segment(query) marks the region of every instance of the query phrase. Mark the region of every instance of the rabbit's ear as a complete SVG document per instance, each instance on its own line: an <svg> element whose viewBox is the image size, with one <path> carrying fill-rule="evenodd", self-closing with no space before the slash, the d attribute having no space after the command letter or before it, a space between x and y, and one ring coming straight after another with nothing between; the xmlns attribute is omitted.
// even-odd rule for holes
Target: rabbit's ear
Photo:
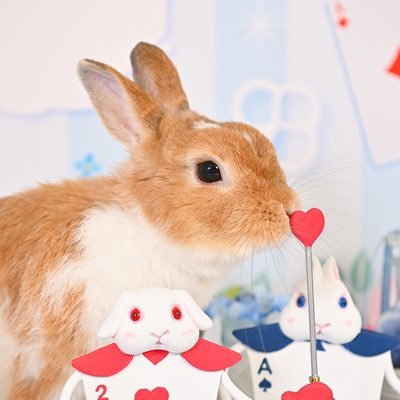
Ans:
<svg viewBox="0 0 400 400"><path fill-rule="evenodd" d="M78 68L78 73L85 88L93 104L108 130L120 141L130 149L135 146L148 135L157 135L159 125L163 115L160 105L130 80L122 75L112 68L107 65L94 61L88 59L80 61Z"/></svg>
<svg viewBox="0 0 400 400"><path fill-rule="evenodd" d="M329 257L325 263L323 269L323 273L326 278L330 280L340 280L340 276L336 261L335 261L334 257Z"/></svg>
<svg viewBox="0 0 400 400"><path fill-rule="evenodd" d="M127 313L132 302L132 297L131 293L125 292L127 293L122 293L112 307L110 312L98 331L97 336L103 339L113 338L116 334L121 325L122 322Z"/></svg>
<svg viewBox="0 0 400 400"><path fill-rule="evenodd" d="M182 290L175 290L176 297L179 302L184 308L186 312L188 312L190 317L198 328L200 330L206 330L212 327L213 324L211 319L210 319L193 299L186 291Z"/></svg>
<svg viewBox="0 0 400 400"><path fill-rule="evenodd" d="M187 98L182 86L178 73L173 63L163 51L156 46L147 43L141 42L131 51L131 62L133 70L133 76L138 85L155 98L161 103L165 110L173 113L183 110L187 110L189 106Z"/></svg>

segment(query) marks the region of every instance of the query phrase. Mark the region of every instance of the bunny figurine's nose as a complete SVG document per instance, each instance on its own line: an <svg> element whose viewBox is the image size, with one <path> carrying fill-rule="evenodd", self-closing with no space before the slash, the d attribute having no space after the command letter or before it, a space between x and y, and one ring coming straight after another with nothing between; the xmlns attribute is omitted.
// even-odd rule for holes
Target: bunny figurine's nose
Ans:
<svg viewBox="0 0 400 400"><path fill-rule="evenodd" d="M316 325L317 334L321 333L324 329L329 327L332 324L328 323L318 323L314 324Z"/></svg>
<svg viewBox="0 0 400 400"><path fill-rule="evenodd" d="M165 335L171 332L168 330L167 330L165 331L160 335L158 335L154 333L150 333L150 336L152 336L158 339L158 342L160 342L161 338Z"/></svg>

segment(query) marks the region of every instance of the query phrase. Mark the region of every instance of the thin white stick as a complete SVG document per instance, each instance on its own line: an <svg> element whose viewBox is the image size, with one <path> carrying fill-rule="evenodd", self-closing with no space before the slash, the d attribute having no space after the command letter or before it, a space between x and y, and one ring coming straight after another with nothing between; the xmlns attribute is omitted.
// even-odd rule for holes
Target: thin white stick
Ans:
<svg viewBox="0 0 400 400"><path fill-rule="evenodd" d="M311 374L310 381L319 381L317 359L316 331L315 316L314 292L313 283L312 253L311 247L305 247L306 259L307 286L308 307L309 321L310 342L311 364Z"/></svg>

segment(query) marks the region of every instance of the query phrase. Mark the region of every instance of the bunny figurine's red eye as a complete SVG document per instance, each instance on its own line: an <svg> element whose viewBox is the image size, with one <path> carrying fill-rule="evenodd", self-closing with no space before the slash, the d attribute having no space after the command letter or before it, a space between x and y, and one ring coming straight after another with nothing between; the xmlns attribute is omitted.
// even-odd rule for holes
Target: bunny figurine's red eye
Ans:
<svg viewBox="0 0 400 400"><path fill-rule="evenodd" d="M174 319L179 320L183 317L182 311L179 306L174 306L172 310L172 315Z"/></svg>
<svg viewBox="0 0 400 400"><path fill-rule="evenodd" d="M141 318L141 311L137 308L133 308L130 314L130 316L131 320L135 322L139 321Z"/></svg>

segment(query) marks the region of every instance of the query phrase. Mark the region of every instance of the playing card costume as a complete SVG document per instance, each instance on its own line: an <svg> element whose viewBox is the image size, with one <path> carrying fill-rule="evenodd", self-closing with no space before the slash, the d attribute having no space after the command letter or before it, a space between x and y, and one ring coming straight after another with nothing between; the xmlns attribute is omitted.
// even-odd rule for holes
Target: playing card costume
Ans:
<svg viewBox="0 0 400 400"><path fill-rule="evenodd" d="M216 400L221 383L234 400L250 400L231 381L225 370L240 361L241 355L235 351L199 338L199 329L205 329L213 323L186 292L157 288L150 288L121 295L97 335L104 338L112 337L116 342L74 359L71 364L76 371L66 383L61 396L61 400L69 400L78 382L82 380L87 400Z"/></svg>
<svg viewBox="0 0 400 400"><path fill-rule="evenodd" d="M176 354L161 350L152 350L139 355L126 355L114 344L102 348L76 359L72 363L73 367L81 373L87 399L99 399L106 398L119 400L128 399L153 399L151 392L159 393L159 399L191 399L195 400L216 399L219 386L223 371L240 361L241 357L238 353L200 338L193 348L181 354ZM144 393L148 393L147 398Z"/></svg>

